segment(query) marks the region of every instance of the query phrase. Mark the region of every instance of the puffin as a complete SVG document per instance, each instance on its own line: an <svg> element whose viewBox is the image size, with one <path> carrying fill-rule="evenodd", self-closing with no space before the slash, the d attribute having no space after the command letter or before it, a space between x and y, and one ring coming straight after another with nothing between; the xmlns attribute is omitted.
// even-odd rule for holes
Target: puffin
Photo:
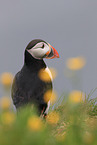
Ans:
<svg viewBox="0 0 97 145"><path fill-rule="evenodd" d="M11 92L12 99L16 109L17 110L23 106L26 105L31 104L35 104L36 108L37 106L38 114L43 116L47 116L50 105L50 99L48 99L47 103L44 99L44 94L49 90L53 91L53 86L52 82L53 80L52 75L49 69L43 59L45 58L48 59L59 58L59 55L56 49L47 42L43 40L39 39L34 39L29 43L25 49L24 54L24 62L23 66L20 71L16 74L13 80ZM49 76L49 81L45 81L43 80L39 77L39 73L42 69L43 70L47 72ZM44 74L45 73L41 74L44 75Z"/></svg>

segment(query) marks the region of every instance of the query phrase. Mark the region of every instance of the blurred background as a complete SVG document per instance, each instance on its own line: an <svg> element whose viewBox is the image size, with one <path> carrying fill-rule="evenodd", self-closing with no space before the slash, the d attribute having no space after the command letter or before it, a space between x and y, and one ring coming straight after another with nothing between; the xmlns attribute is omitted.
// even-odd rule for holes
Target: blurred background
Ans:
<svg viewBox="0 0 97 145"><path fill-rule="evenodd" d="M10 72L14 75L20 70L23 65L24 57L24 50L27 45L32 39L39 38L44 40L50 43L59 53L60 57L59 59L47 60L45 59L46 64L50 67L55 68L57 72L57 76L54 82L54 88L57 92L59 96L73 89L77 89L89 94L91 90L97 88L97 0L62 0L58 1L54 0L47 0L49 1L43 0L20 0L15 1L11 0L0 0L0 58L0 75L4 72ZM85 58L86 62L85 66L81 69L76 71L68 70L67 65L66 67L66 62L68 58L76 57L81 56ZM3 95L1 86L0 88L0 96ZM93 95L97 98L97 90Z"/></svg>

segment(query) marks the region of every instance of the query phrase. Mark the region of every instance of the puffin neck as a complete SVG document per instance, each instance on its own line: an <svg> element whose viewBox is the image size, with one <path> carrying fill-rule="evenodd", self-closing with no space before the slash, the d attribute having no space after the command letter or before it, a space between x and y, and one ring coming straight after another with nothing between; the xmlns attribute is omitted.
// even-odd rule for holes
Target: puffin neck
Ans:
<svg viewBox="0 0 97 145"><path fill-rule="evenodd" d="M35 59L26 49L25 52L24 57L25 55L24 60L24 65L25 65L32 68L33 69L39 70L43 68L46 68L46 64L44 63L43 59Z"/></svg>

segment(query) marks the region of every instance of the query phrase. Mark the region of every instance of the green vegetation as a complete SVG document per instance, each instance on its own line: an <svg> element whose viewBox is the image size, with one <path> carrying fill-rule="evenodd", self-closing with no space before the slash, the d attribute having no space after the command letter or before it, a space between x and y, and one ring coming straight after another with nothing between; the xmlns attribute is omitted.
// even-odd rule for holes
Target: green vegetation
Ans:
<svg viewBox="0 0 97 145"><path fill-rule="evenodd" d="M11 108L10 103L7 104L6 99L2 100L0 114L0 145L29 145L33 144L38 145L44 145L42 144L49 145L51 144L56 145L96 145L97 143L97 106L96 102L97 98L93 99L89 99L91 98L91 93L93 93L93 90L88 96L83 99L83 101L77 103L71 102L69 101L68 96L62 96L58 102L57 100L56 106L55 104L53 111L51 106L51 108L48 116L46 120L45 120L40 117L38 117L36 111L33 106L27 107L22 108L18 113L14 112Z"/></svg>

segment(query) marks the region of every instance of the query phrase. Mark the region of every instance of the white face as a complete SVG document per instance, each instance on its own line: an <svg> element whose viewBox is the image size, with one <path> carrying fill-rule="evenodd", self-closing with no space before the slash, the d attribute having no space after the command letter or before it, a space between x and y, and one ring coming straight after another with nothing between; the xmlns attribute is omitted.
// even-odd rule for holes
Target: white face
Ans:
<svg viewBox="0 0 97 145"><path fill-rule="evenodd" d="M32 48L28 50L27 50L34 58L38 59L42 59L47 53L51 51L51 48L44 42L40 42L38 43Z"/></svg>

